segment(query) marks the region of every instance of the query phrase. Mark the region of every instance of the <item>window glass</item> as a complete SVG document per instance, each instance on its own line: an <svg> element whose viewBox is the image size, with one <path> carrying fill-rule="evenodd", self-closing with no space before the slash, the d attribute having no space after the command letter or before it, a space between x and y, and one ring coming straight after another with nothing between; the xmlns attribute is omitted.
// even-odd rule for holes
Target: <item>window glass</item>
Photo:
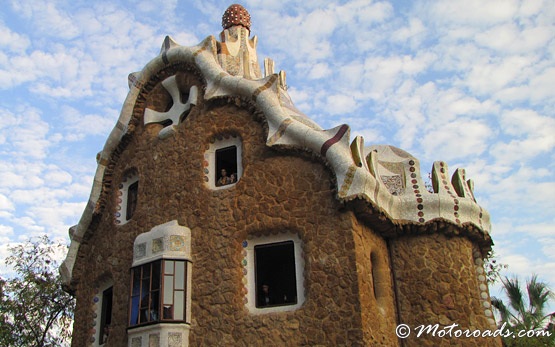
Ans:
<svg viewBox="0 0 555 347"><path fill-rule="evenodd" d="M102 306L100 326L99 333L99 341L101 345L105 343L108 337L110 331L112 315L112 306L113 290L113 286L103 291L102 298Z"/></svg>
<svg viewBox="0 0 555 347"><path fill-rule="evenodd" d="M138 196L138 181L129 186L128 188L127 195L126 218L128 220L130 220L133 216L136 209Z"/></svg>
<svg viewBox="0 0 555 347"><path fill-rule="evenodd" d="M182 261L165 260L146 264L136 267L131 270L131 280L132 280L130 297L129 326L139 325L162 320L171 320L182 321L185 319L186 291L185 292L187 273L186 262Z"/></svg>
<svg viewBox="0 0 555 347"><path fill-rule="evenodd" d="M175 289L178 290L182 290L184 289L185 281L185 263L183 262L178 262L174 265L176 265L175 270Z"/></svg>
<svg viewBox="0 0 555 347"><path fill-rule="evenodd" d="M174 283L173 280L173 276L169 275L165 275L164 278L164 302L163 300L164 305L172 305L173 303L173 287Z"/></svg>
<svg viewBox="0 0 555 347"><path fill-rule="evenodd" d="M175 304L174 319L177 320L183 320L184 318L184 292L182 291L176 291L175 294Z"/></svg>
<svg viewBox="0 0 555 347"><path fill-rule="evenodd" d="M216 170L215 174L216 186L223 186L231 184L236 183L238 178L237 163L237 146L230 146L216 150Z"/></svg>
<svg viewBox="0 0 555 347"><path fill-rule="evenodd" d="M256 307L259 308L286 305L293 305L297 303L297 296L296 273L294 245L293 241L281 242L254 246L255 256Z"/></svg>
<svg viewBox="0 0 555 347"><path fill-rule="evenodd" d="M164 273L167 274L173 274L174 272L174 261L165 260L165 269Z"/></svg>
<svg viewBox="0 0 555 347"><path fill-rule="evenodd" d="M140 283L141 267L136 268L132 269L132 285L130 305L131 306L130 313L130 325L134 325L139 323L138 319L139 317L139 313L140 291Z"/></svg>
<svg viewBox="0 0 555 347"><path fill-rule="evenodd" d="M159 320L160 294L160 271L161 261L153 262L132 269L132 279L130 305L130 311L129 322L130 326L141 324Z"/></svg>

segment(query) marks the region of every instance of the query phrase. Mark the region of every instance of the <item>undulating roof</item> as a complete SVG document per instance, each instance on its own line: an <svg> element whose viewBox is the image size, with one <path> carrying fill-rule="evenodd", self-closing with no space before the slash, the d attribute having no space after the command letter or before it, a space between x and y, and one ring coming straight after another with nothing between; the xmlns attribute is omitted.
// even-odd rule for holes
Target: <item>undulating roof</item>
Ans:
<svg viewBox="0 0 555 347"><path fill-rule="evenodd" d="M98 204L102 191L106 168L114 151L128 130L137 98L143 87L152 77L169 65L180 63L193 65L202 74L207 84L203 95L205 100L226 96L242 97L251 100L261 112L268 126L266 145L308 151L322 158L334 174L337 186L337 199L346 202L354 200L362 201L370 208L385 217L392 225L399 224L423 225L435 221L471 228L483 240L482 245L491 246L489 214L478 205L473 194L473 183L466 179L464 170L458 168L450 178L446 162L435 162L432 171L432 182L434 193L429 192L422 177L418 160L407 152L395 147L386 145L364 146L363 138L359 135L350 140L350 127L344 124L330 129L323 129L296 108L287 92L284 72L274 73L272 60L264 61L265 73L261 74L256 52L257 36L250 38L250 15L239 5L231 5L222 18L223 30L220 41L211 35L194 47L180 46L168 36L164 41L160 54L149 62L141 71L129 75L129 91L117 123L97 159L98 165L89 201L78 224L70 229L71 243L67 257L61 268L64 284L69 285L80 244L89 227L94 215L99 209Z"/></svg>

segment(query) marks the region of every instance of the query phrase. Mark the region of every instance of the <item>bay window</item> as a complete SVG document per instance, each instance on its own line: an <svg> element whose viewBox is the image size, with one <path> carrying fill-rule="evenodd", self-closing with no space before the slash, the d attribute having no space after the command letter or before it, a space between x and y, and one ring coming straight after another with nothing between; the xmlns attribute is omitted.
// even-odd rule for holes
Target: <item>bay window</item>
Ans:
<svg viewBox="0 0 555 347"><path fill-rule="evenodd" d="M183 260L162 259L153 262L134 267L131 271L131 284L130 303L129 326L133 326L159 322L185 322L187 287L186 283L190 262Z"/></svg>

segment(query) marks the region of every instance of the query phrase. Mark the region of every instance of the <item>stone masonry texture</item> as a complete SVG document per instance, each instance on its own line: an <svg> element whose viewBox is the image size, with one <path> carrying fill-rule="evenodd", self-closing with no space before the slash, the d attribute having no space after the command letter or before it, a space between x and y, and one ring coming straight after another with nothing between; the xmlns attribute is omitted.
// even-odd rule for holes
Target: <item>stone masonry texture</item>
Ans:
<svg viewBox="0 0 555 347"><path fill-rule="evenodd" d="M75 265L72 282L77 301L72 347L89 346L95 334L93 300L103 282L113 280L112 331L104 347L127 347L127 327L133 243L136 237L156 226L174 220L191 229L193 269L192 282L192 317L189 346L433 346L437 345L498 346L498 340L397 339L394 328L400 321L409 325L458 322L463 328L490 329L480 306L478 284L472 258L472 242L463 236L448 237L441 234L385 237L377 231L384 229L357 217L356 210L336 199L335 178L322 159L301 151L266 146L267 128L263 117L248 99L226 97L205 102L202 96L174 134L161 140L157 135L164 125L156 124L143 125L142 116L146 107L162 112L171 108L171 97L159 84L165 77L177 73L178 84L188 87L195 84L202 93L205 82L195 70L184 65L170 67L146 85L135 106L133 119L128 132L113 155L105 176L103 194L99 200L96 213L82 242ZM245 308L244 299L242 242L251 238L286 232L298 235L303 245L305 303L298 309L290 312L253 315ZM204 181L205 153L214 139L231 136L241 138L243 175L234 187L217 190L210 189ZM138 205L133 218L124 225L115 225L114 220L119 182L130 169L139 175Z"/></svg>

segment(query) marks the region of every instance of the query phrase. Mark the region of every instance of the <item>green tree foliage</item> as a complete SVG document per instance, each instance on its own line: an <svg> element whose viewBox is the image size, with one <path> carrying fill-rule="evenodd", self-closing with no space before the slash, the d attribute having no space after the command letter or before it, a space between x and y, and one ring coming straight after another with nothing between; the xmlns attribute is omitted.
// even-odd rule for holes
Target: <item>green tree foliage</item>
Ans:
<svg viewBox="0 0 555 347"><path fill-rule="evenodd" d="M535 274L526 284L526 293L522 290L520 281L517 277L511 278L506 277L502 279L503 289L508 301L506 305L501 299L493 297L492 304L499 314L501 318L500 325L504 324L508 330L516 334L520 331L524 331L549 332L544 336L513 338L512 336L502 338L506 346L555 346L555 331L554 327L555 319L555 312L549 313L545 313L551 300L555 299L555 295L544 282L538 281L537 276Z"/></svg>
<svg viewBox="0 0 555 347"><path fill-rule="evenodd" d="M0 279L0 346L11 347L24 347L31 346L36 347L65 346L69 343L75 303L73 298L69 294L62 290L60 276L58 271L59 265L55 259L65 252L67 247L61 244L53 242L46 236L28 241L24 244L8 248L11 254L5 261L7 265L13 268L15 274L12 278Z"/></svg>

